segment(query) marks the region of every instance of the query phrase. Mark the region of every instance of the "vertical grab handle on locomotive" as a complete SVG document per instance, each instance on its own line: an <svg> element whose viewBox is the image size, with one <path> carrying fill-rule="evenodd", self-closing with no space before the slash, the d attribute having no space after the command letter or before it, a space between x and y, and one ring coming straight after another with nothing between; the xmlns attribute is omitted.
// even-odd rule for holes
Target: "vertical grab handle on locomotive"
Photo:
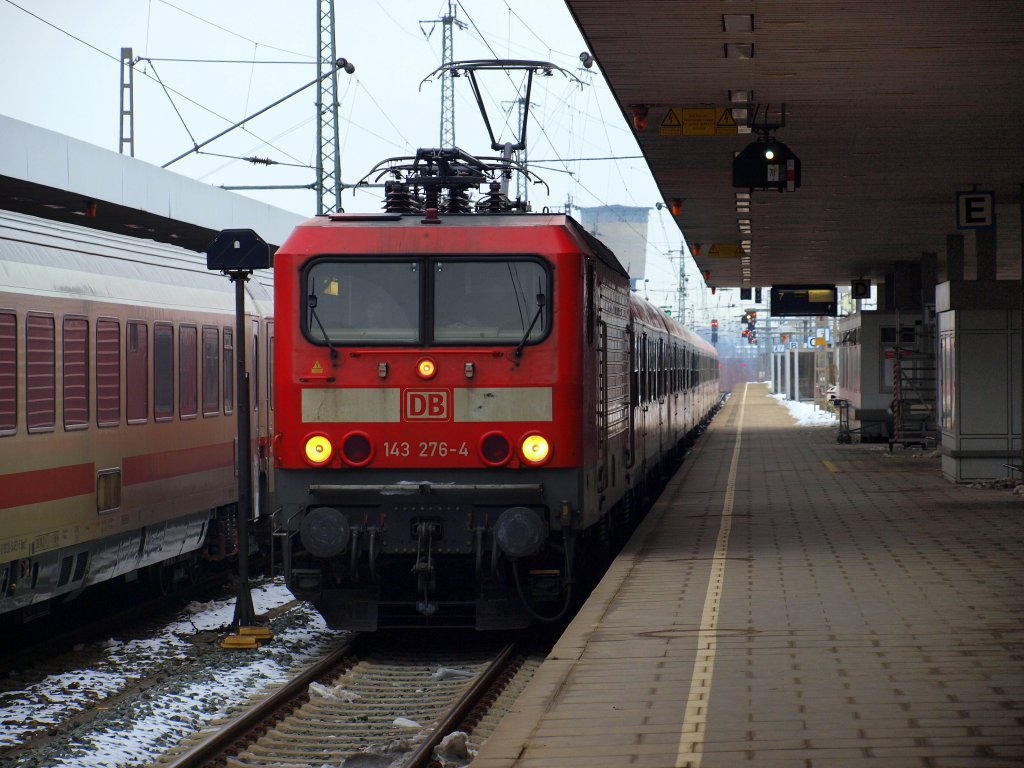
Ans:
<svg viewBox="0 0 1024 768"><path fill-rule="evenodd" d="M602 493L608 488L609 445L608 440L608 399L607 324L602 320L598 320L597 324L598 328L599 347L597 351L597 395L599 400L597 409L598 425L598 455L597 478L597 492Z"/></svg>

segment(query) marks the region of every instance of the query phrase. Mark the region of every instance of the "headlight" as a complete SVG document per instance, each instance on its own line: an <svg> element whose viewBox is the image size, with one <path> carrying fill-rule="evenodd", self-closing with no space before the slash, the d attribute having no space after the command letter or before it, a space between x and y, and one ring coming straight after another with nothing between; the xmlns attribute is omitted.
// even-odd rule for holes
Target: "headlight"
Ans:
<svg viewBox="0 0 1024 768"><path fill-rule="evenodd" d="M332 459L334 450L331 441L325 435L315 434L307 438L305 445L305 456L307 461L315 466L322 466L327 464Z"/></svg>
<svg viewBox="0 0 1024 768"><path fill-rule="evenodd" d="M546 438L538 434L532 434L524 437L521 443L520 452L523 460L527 463L533 465L540 465L548 461L551 455L551 446Z"/></svg>
<svg viewBox="0 0 1024 768"><path fill-rule="evenodd" d="M423 358L417 362L417 373L422 379L426 380L430 379L435 375L437 370L435 362L429 358Z"/></svg>

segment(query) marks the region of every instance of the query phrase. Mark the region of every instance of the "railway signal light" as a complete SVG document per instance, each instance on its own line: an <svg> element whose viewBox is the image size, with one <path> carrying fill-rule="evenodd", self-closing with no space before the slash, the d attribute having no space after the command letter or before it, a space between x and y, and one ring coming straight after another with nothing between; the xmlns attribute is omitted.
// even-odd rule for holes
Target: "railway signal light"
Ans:
<svg viewBox="0 0 1024 768"><path fill-rule="evenodd" d="M742 334L746 336L755 332L757 312L752 309L747 309L744 313L742 321L746 326L746 331Z"/></svg>
<svg viewBox="0 0 1024 768"><path fill-rule="evenodd" d="M719 321L716 319L711 319L711 343L717 344L718 340L718 333Z"/></svg>

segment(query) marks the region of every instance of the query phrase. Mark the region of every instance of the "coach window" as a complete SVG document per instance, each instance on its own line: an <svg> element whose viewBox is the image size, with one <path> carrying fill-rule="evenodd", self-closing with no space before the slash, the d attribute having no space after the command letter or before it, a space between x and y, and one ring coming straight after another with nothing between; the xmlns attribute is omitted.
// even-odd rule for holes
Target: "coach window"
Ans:
<svg viewBox="0 0 1024 768"><path fill-rule="evenodd" d="M666 381L667 377L666 346L664 339L659 339L657 351L657 364L658 368L657 377L657 386L659 399L663 399L666 393L667 386Z"/></svg>
<svg viewBox="0 0 1024 768"><path fill-rule="evenodd" d="M29 432L53 431L55 424L55 322L52 316L29 313L26 319L26 405L27 428Z"/></svg>
<svg viewBox="0 0 1024 768"><path fill-rule="evenodd" d="M158 322L153 329L154 420L159 421L168 421L173 417L174 407L174 366L173 325Z"/></svg>
<svg viewBox="0 0 1024 768"><path fill-rule="evenodd" d="M313 264L307 272L302 303L304 310L303 329L312 342L322 344L364 344L371 342L390 344L408 344L421 342L420 319L420 264L416 261L370 262L330 260L322 260Z"/></svg>
<svg viewBox="0 0 1024 768"><path fill-rule="evenodd" d="M189 326L181 325L179 329L178 371L179 397L179 418L184 419L190 419L195 417L198 411L197 380L197 330L195 326Z"/></svg>
<svg viewBox="0 0 1024 768"><path fill-rule="evenodd" d="M639 379L640 383L639 392L639 398L641 403L647 402L649 398L649 387L648 372L649 368L648 351L648 340L646 334L643 334L640 341L640 351L639 356L640 362Z"/></svg>
<svg viewBox="0 0 1024 768"><path fill-rule="evenodd" d="M656 346L653 339L648 339L646 345L646 399L652 402L656 397L655 385L656 365Z"/></svg>
<svg viewBox="0 0 1024 768"><path fill-rule="evenodd" d="M63 321L62 336L62 366L63 420L65 430L87 429L89 420L89 401L88 374L89 360L88 337L88 319L81 317L65 317Z"/></svg>
<svg viewBox="0 0 1024 768"><path fill-rule="evenodd" d="M126 416L129 424L138 424L147 422L148 408L148 327L143 321L128 321L126 329Z"/></svg>
<svg viewBox="0 0 1024 768"><path fill-rule="evenodd" d="M233 413L234 391L234 385L236 374L234 367L233 340L233 329L226 326L223 330L223 390L224 412L227 416Z"/></svg>
<svg viewBox="0 0 1024 768"><path fill-rule="evenodd" d="M588 345L593 345L594 341L595 311L595 305L597 301L596 291L597 289L594 266L592 261L588 260L585 267L586 295L586 328L585 332Z"/></svg>
<svg viewBox="0 0 1024 768"><path fill-rule="evenodd" d="M267 397L269 410L274 411L274 385L275 381L274 374L274 358L275 336L273 330L273 323L267 323L268 343L267 366L268 395Z"/></svg>
<svg viewBox="0 0 1024 768"><path fill-rule="evenodd" d="M260 405L261 384L260 369L261 362L260 349L260 326L258 320L254 320L252 324L252 353L249 359L250 370L253 372L250 384L250 404L252 412L256 414L254 424L259 425L259 419L258 417Z"/></svg>
<svg viewBox="0 0 1024 768"><path fill-rule="evenodd" d="M17 430L17 318L13 312L0 312L0 435L14 434Z"/></svg>
<svg viewBox="0 0 1024 768"><path fill-rule="evenodd" d="M552 308L549 299L549 278L545 266L535 259L478 261L466 260L437 260L433 266L433 341L441 343L478 343L487 341L506 344L537 343L549 333Z"/></svg>
<svg viewBox="0 0 1024 768"><path fill-rule="evenodd" d="M120 325L117 320L100 318L96 323L96 349L95 378L97 427L119 427L121 412L121 352Z"/></svg>
<svg viewBox="0 0 1024 768"><path fill-rule="evenodd" d="M638 341L632 324L628 330L630 350L630 403L631 407L635 407L639 401L639 354Z"/></svg>
<svg viewBox="0 0 1024 768"><path fill-rule="evenodd" d="M219 412L219 333L216 327L204 326L202 330L202 382L202 407L204 416L216 416Z"/></svg>
<svg viewBox="0 0 1024 768"><path fill-rule="evenodd" d="M17 428L17 412L16 408L17 388L17 330L16 315L11 312L1 312L0 317L0 436L14 434Z"/></svg>

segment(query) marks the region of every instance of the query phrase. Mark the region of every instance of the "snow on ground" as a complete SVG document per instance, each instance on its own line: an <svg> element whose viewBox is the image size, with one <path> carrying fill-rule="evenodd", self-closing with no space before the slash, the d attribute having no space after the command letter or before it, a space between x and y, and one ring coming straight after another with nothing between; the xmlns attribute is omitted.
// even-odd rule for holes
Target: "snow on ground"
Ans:
<svg viewBox="0 0 1024 768"><path fill-rule="evenodd" d="M776 393L771 395L787 408L793 418L801 425L824 425L831 426L837 424L837 418L834 413L820 408L813 402L803 402L787 400L783 394Z"/></svg>
<svg viewBox="0 0 1024 768"><path fill-rule="evenodd" d="M194 665L191 638L200 632L222 633L233 622L235 598L202 604L192 603L179 620L164 627L148 638L123 642L113 639L101 644L103 659L87 668L52 675L26 689L0 693L0 765L4 747L19 744L48 729L46 725L66 721L69 715L102 703L159 669L176 668L174 678L151 688L127 704L115 704L103 715L107 728L98 722L88 732L65 744L60 754L33 757L33 768L131 768L148 765L171 746L269 684L285 682L292 667L314 657L336 641L339 633L327 629L321 618L307 606L288 613L283 624L275 620L273 641L254 651L224 651L200 665ZM293 599L280 579L251 589L255 612L260 615Z"/></svg>

